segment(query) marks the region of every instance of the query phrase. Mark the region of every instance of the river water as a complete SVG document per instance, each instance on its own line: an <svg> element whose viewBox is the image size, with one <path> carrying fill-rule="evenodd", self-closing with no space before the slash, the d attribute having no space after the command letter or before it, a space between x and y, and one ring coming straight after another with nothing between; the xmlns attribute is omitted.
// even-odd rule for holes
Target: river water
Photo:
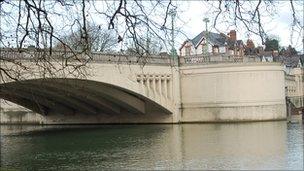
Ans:
<svg viewBox="0 0 304 171"><path fill-rule="evenodd" d="M281 169L288 170L292 169L303 170L303 124L288 124L283 121L281 122L264 122L229 124L193 124L171 125L110 125L86 126L1 126L1 168L19 169L28 170L89 170L112 169Z"/></svg>

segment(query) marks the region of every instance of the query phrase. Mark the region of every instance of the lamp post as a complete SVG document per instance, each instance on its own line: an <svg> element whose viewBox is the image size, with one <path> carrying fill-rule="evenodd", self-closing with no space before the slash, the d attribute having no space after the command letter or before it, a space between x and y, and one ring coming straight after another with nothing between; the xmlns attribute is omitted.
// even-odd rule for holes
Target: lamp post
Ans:
<svg viewBox="0 0 304 171"><path fill-rule="evenodd" d="M172 28L171 35L171 56L174 60L175 59L177 55L176 52L175 46L174 33L174 28L175 30L174 25L174 20L176 16L176 11L175 9L171 9L168 14L171 16L171 30Z"/></svg>
<svg viewBox="0 0 304 171"><path fill-rule="evenodd" d="M302 25L302 47L303 45L302 49L302 53L304 56L304 1L302 1L303 5L302 3L302 20L303 18Z"/></svg>
<svg viewBox="0 0 304 171"><path fill-rule="evenodd" d="M204 18L203 20L205 23L205 27L207 33L208 31L208 22L210 22L209 18Z"/></svg>
<svg viewBox="0 0 304 171"><path fill-rule="evenodd" d="M146 25L147 29L146 40L146 48L145 52L147 56L150 55L151 51L150 53L150 41L151 43L150 36L150 32L149 28L148 17L146 17Z"/></svg>
<svg viewBox="0 0 304 171"><path fill-rule="evenodd" d="M208 34L209 36L208 29L208 22L209 22L211 21L207 18L204 18L203 20L205 23L205 45L204 52L207 57L208 51Z"/></svg>
<svg viewBox="0 0 304 171"><path fill-rule="evenodd" d="M302 41L302 47L303 45L302 53L304 56L304 1L303 4L302 8L303 7L302 9L303 15L302 28L302 35L303 33L302 38L303 36Z"/></svg>

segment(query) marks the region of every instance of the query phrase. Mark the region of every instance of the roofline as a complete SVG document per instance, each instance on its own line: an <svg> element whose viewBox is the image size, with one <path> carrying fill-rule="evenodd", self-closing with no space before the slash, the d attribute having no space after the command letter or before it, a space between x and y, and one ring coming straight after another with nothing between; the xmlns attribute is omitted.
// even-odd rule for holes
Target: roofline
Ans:
<svg viewBox="0 0 304 171"><path fill-rule="evenodd" d="M183 48L186 43L187 42L191 42L192 46L193 45L192 41L191 41L188 39L184 41L182 45L179 49L179 51Z"/></svg>
<svg viewBox="0 0 304 171"><path fill-rule="evenodd" d="M196 48L200 45L203 40L204 37L202 35L202 37L198 43L197 44L196 46L195 44L195 48ZM208 43L212 45L215 45L209 41Z"/></svg>

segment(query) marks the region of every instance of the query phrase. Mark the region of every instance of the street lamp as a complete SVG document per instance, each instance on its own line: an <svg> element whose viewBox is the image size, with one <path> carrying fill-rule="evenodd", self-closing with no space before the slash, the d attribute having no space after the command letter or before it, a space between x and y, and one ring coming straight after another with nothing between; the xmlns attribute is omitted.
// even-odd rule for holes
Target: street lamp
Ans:
<svg viewBox="0 0 304 171"><path fill-rule="evenodd" d="M171 35L171 54L172 58L176 58L176 50L174 46L175 46L174 33L174 28L175 30L174 25L174 20L176 16L176 9L171 9L168 14L171 16L171 30L172 28Z"/></svg>
<svg viewBox="0 0 304 171"><path fill-rule="evenodd" d="M205 49L204 47L205 50L204 51L206 56L208 53L208 22L209 22L211 21L207 18L204 18L203 20L205 23L205 30L206 28L205 35Z"/></svg>
<svg viewBox="0 0 304 171"><path fill-rule="evenodd" d="M206 33L208 30L208 22L210 22L209 18L204 18L203 21L205 22L206 28Z"/></svg>

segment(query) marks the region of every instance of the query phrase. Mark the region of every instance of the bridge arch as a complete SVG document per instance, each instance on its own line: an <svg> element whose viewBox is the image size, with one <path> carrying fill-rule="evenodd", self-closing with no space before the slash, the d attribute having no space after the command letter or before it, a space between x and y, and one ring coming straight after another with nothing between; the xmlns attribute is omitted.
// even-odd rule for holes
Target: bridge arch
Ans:
<svg viewBox="0 0 304 171"><path fill-rule="evenodd" d="M168 114L172 114L172 112L161 105L146 97L140 94L113 84L90 80L70 78L45 78L41 79L34 79L0 84L0 98L10 101L25 107L43 115L62 114L76 114L78 113L91 115L98 114L112 115L119 114L138 114L138 115L150 113Z"/></svg>

